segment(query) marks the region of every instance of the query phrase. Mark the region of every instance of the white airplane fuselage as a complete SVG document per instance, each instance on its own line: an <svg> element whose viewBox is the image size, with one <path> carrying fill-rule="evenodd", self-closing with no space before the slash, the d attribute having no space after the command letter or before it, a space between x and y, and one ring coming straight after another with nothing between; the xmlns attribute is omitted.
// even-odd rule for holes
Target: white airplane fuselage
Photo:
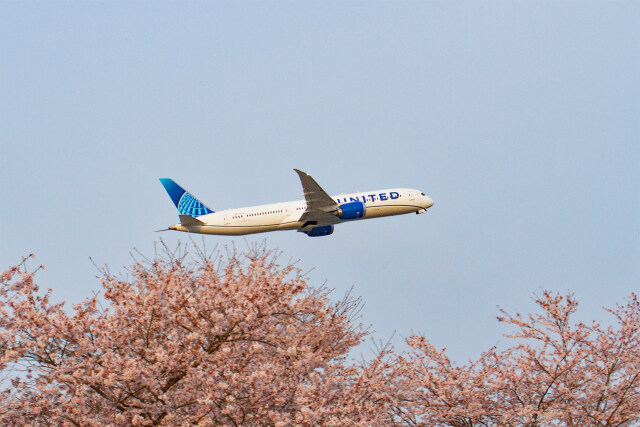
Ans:
<svg viewBox="0 0 640 427"><path fill-rule="evenodd" d="M290 230L301 229L308 221L300 219L308 208L306 200L296 201L262 205L216 212L196 217L203 224L195 224L191 225L179 224L173 225L168 229L186 232L219 235L242 235L281 230ZM332 220L322 224L336 224L358 220L412 213L422 213L433 205L433 201L421 191L407 188L395 188L389 189L338 195L331 197L339 204L356 201L363 202L366 208L364 215L360 218L344 220L337 216Z"/></svg>

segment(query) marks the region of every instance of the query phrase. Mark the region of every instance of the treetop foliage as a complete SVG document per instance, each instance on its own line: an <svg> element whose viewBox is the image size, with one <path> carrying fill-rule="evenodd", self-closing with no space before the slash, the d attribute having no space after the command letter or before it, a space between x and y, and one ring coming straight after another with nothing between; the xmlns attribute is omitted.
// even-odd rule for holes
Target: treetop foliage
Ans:
<svg viewBox="0 0 640 427"><path fill-rule="evenodd" d="M605 329L598 324L573 323L571 317L578 307L575 297L545 291L536 300L540 311L526 316L502 311L498 320L512 328L513 345L502 351L493 347L468 364L457 364L419 335L406 338L410 351L399 353L389 346L380 347L370 360L352 361L347 354L370 334L357 320L362 301L348 294L334 302L327 287L313 288L295 264L279 265L278 253L259 245L243 251L211 252L198 249L192 258L183 250L164 249L152 259L135 260L126 277L116 277L105 269L101 277L102 291L67 310L59 303L51 303L51 291L39 292L34 273L27 270L28 258L0 274L0 423L7 425L253 425L257 426L316 425L440 425L463 426L486 425L633 425L640 422L640 305L635 294L608 311L617 323Z"/></svg>

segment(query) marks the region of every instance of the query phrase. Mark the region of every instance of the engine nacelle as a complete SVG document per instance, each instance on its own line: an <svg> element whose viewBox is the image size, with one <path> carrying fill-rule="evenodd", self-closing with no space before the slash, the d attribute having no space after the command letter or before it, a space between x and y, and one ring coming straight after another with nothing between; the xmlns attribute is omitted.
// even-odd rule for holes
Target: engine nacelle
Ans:
<svg viewBox="0 0 640 427"><path fill-rule="evenodd" d="M336 213L338 217L345 220L349 220L361 218L365 215L366 211L366 207L364 203L359 201L351 202L339 205Z"/></svg>
<svg viewBox="0 0 640 427"><path fill-rule="evenodd" d="M330 235L332 234L334 230L334 226L332 225L326 225L324 226L320 226L316 227L304 232L310 237L318 237Z"/></svg>

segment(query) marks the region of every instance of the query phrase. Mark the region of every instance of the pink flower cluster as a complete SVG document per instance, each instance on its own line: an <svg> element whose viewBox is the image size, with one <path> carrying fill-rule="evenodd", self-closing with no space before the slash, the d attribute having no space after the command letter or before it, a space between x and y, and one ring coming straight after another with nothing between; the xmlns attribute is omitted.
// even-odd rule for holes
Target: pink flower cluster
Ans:
<svg viewBox="0 0 640 427"><path fill-rule="evenodd" d="M469 364L458 365L422 337L409 337L410 352L399 354L385 346L368 361L348 361L348 354L369 332L355 321L362 302L350 295L331 303L328 289L310 287L297 267L278 265L275 252L256 247L244 253L231 252L224 256L201 256L195 261L168 251L156 259L133 264L127 281L103 272L102 292L67 311L50 301L51 291L41 294L24 262L0 274L0 425L230 425L312 426L445 425L634 425L640 421L640 307L636 294L610 312L617 322L615 327L570 322L578 304L572 296L560 296L545 292L537 301L541 312L527 316L503 314L498 320L516 329L510 336L516 344L504 350L491 349Z"/></svg>

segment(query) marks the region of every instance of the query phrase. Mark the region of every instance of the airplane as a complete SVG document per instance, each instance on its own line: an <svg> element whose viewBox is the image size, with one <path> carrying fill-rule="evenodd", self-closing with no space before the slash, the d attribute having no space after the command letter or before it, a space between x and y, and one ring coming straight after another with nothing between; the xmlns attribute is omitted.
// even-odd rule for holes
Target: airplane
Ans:
<svg viewBox="0 0 640 427"><path fill-rule="evenodd" d="M167 230L216 235L243 235L280 230L296 230L310 237L330 236L334 230L334 225L345 222L410 213L422 214L435 203L425 193L418 190L406 188L396 188L331 196L326 193L309 174L294 168L301 181L305 200L263 205L215 212L209 208L171 179L160 177L160 181L178 209L180 223L170 226Z"/></svg>

